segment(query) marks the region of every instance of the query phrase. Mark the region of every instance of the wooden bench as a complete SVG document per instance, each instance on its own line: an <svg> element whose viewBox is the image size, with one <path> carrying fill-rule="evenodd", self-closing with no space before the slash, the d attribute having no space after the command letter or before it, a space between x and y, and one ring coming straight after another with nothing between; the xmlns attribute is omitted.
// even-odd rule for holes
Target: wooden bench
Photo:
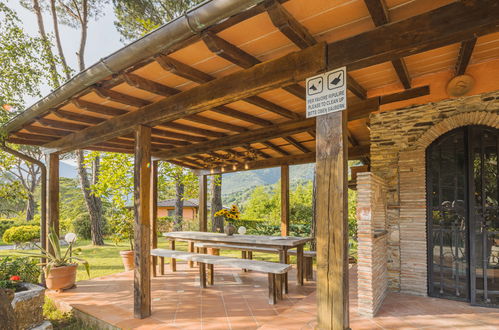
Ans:
<svg viewBox="0 0 499 330"><path fill-rule="evenodd" d="M292 266L287 264L276 263L256 260L243 259L221 256L180 251L175 250L161 249L151 249L151 256L166 258L178 259L188 261L197 262L199 267L200 283L200 288L206 288L207 282L206 265L208 265L210 272L208 280L209 285L214 285L214 271L213 266L223 266L235 268L248 269L254 271L268 274L268 288L269 304L275 304L277 299L282 299L283 291L284 275L290 270Z"/></svg>
<svg viewBox="0 0 499 330"><path fill-rule="evenodd" d="M238 250L242 251L242 259L252 259L252 252L271 253L276 253L280 252L276 249L270 248L258 247L239 245L234 245L215 243L194 243L194 247L200 249L210 249L215 250L215 254L217 250ZM316 258L316 251L303 251L304 259L304 266L305 278L309 281L313 281L313 259ZM288 250L287 253L289 255L297 255L296 250Z"/></svg>

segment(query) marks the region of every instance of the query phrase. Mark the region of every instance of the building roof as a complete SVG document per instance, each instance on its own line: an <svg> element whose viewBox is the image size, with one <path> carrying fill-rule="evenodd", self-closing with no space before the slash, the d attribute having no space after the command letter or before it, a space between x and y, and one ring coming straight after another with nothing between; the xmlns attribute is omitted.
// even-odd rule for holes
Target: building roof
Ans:
<svg viewBox="0 0 499 330"><path fill-rule="evenodd" d="M63 152L80 149L134 153L134 129L139 125L152 127L151 149L153 157L198 170L251 169L256 163L267 166L315 161L315 118L305 119L305 77L345 65L348 70L348 154L351 159L368 159L370 150L369 113L387 111L449 98L445 86L453 76L466 72L477 78L471 95L497 89L499 81L499 2L492 0L377 0L373 1L355 0L211 0L109 56L81 73L5 125L8 142L42 146L52 151Z"/></svg>
<svg viewBox="0 0 499 330"><path fill-rule="evenodd" d="M158 207L175 207L175 203L176 199L165 199L167 200L158 201ZM187 199L183 201L183 206L186 207L191 207L198 208L199 204L199 200L197 199Z"/></svg>

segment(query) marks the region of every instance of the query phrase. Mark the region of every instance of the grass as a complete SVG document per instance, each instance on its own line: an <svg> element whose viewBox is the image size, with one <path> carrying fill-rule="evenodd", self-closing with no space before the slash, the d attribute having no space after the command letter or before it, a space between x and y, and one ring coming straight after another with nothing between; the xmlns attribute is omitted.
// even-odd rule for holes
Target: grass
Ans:
<svg viewBox="0 0 499 330"><path fill-rule="evenodd" d="M77 241L76 248L82 249L78 256L88 261L90 265L90 278L94 278L121 272L123 273L124 269L119 251L128 250L128 245L124 244L115 245L106 239L104 246L93 246L89 240ZM255 259L278 262L278 254L252 253ZM83 280L87 280L88 276L84 268L81 264L78 269L77 277L77 281ZM236 257L241 257L241 251L222 250L220 255ZM0 257L5 256L14 256L21 253L17 250L0 250ZM163 238L158 238L158 247L163 248L169 248L168 242ZM176 249L179 250L187 251L187 244L184 242L177 242ZM25 252L37 252L32 250ZM164 262L168 262L167 258Z"/></svg>

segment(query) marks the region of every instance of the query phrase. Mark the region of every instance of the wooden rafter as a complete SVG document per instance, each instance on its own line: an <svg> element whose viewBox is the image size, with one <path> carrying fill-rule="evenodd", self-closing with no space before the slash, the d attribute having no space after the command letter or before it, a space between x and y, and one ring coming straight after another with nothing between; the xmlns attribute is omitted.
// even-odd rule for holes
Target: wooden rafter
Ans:
<svg viewBox="0 0 499 330"><path fill-rule="evenodd" d="M286 155L284 156L290 155L290 153L280 147L269 141L263 141L262 144L273 150L282 155Z"/></svg>
<svg viewBox="0 0 499 330"><path fill-rule="evenodd" d="M313 35L299 22L276 0L265 1L265 5L267 12L273 23L282 33L300 49L304 49L317 43L317 41ZM367 92L354 78L348 75L347 82L349 90L360 99L367 99Z"/></svg>
<svg viewBox="0 0 499 330"><path fill-rule="evenodd" d="M203 143L193 145L189 148L185 148L168 151L154 155L157 157L165 159L175 158L185 156L196 154L202 152L227 148L232 148L244 145L250 143L264 142L270 139L286 136L306 131L315 125L315 118L309 118L311 119L300 120L279 124L250 131L231 136L230 139L224 138Z"/></svg>
<svg viewBox="0 0 499 330"><path fill-rule="evenodd" d="M99 87L95 87L93 90L97 95L104 99L120 103L126 105L137 107L142 107L150 104L152 102L145 100L136 97L109 89Z"/></svg>
<svg viewBox="0 0 499 330"><path fill-rule="evenodd" d="M127 74L123 74L122 77L125 82L131 86L143 90L159 95L164 96L170 96L175 94L179 92L177 89L166 86L145 78L139 76L134 74L129 73Z"/></svg>
<svg viewBox="0 0 499 330"><path fill-rule="evenodd" d="M386 5L385 0L364 0L375 26L381 26L390 23L389 13L388 9ZM396 72L398 77L405 89L411 88L411 79L407 67L403 58L400 58L392 60L392 64Z"/></svg>
<svg viewBox="0 0 499 330"><path fill-rule="evenodd" d="M475 46L477 39L473 38L462 42L460 48L455 68L455 75L457 76L465 74L466 70L468 66Z"/></svg>
<svg viewBox="0 0 499 330"><path fill-rule="evenodd" d="M86 101L79 99L73 99L72 102L75 106L83 110L109 116L117 116L122 115L127 113L128 111L121 109L116 108L102 105Z"/></svg>

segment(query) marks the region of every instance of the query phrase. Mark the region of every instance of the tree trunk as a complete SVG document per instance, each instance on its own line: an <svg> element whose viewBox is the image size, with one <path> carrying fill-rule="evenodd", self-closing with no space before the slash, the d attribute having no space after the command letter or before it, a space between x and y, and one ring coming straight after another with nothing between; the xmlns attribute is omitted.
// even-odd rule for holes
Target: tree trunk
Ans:
<svg viewBox="0 0 499 330"><path fill-rule="evenodd" d="M311 250L316 251L316 195L317 191L316 178L316 168L314 164L313 188L312 195L312 210L311 229L311 233L312 241L310 242L311 248Z"/></svg>
<svg viewBox="0 0 499 330"><path fill-rule="evenodd" d="M102 206L100 198L91 193L91 185L84 163L84 154L82 150L77 150L78 172L86 206L89 213L91 227L92 243L95 245L104 245L102 230ZM97 182L99 161L97 156L93 164L93 182Z"/></svg>
<svg viewBox="0 0 499 330"><path fill-rule="evenodd" d="M184 189L184 185L182 181L181 183L181 179L177 179L175 184L176 188L176 196L174 214L174 231L180 231L182 230L183 220L183 205Z"/></svg>
<svg viewBox="0 0 499 330"><path fill-rule="evenodd" d="M71 78L70 71L71 70L67 64L67 62L63 51L62 44L60 37L58 21L58 18L56 8L55 0L50 0L50 4L53 23L53 27L55 36L56 44L58 50L58 54L62 64L67 81Z"/></svg>
<svg viewBox="0 0 499 330"><path fill-rule="evenodd" d="M211 184L211 208L212 230L214 232L223 232L224 222L224 217L215 217L214 214L223 208L222 201L222 175L217 175L212 177Z"/></svg>
<svg viewBox="0 0 499 330"><path fill-rule="evenodd" d="M50 43L46 33L41 10L38 0L33 0L33 9L37 18L39 33L42 39L44 44L43 49L46 55L49 59L51 70L50 75L51 73L51 79L54 87L58 87L60 85L58 76L57 69L52 50L50 46Z"/></svg>
<svg viewBox="0 0 499 330"><path fill-rule="evenodd" d="M28 193L28 197L26 209L26 221L30 221L33 220L35 213L35 209L36 205L33 193L29 192Z"/></svg>

